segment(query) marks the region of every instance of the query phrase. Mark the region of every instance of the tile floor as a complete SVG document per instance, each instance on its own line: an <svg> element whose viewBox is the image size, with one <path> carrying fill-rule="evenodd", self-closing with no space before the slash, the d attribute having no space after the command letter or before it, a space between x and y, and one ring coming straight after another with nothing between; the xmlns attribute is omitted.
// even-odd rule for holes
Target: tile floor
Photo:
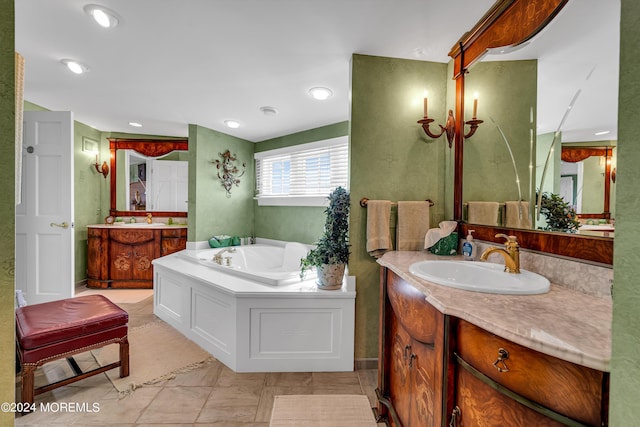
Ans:
<svg viewBox="0 0 640 427"><path fill-rule="evenodd" d="M120 398L104 373L49 392L36 397L36 405L56 402L57 406L51 405L48 412L36 412L15 418L15 426L89 425L118 426L191 426L268 427L275 394L366 394L374 407L376 402L374 390L376 386L377 374L375 370L368 369L351 372L325 373L235 373L219 362L214 361L197 369L177 375L174 379L136 389L131 395ZM151 310L151 304L118 304L130 313L130 328L145 323L155 318ZM58 377L62 378L71 373L65 360L46 364L44 369L39 369L36 382ZM95 361L89 353L76 356L76 360L84 371L95 367ZM63 410L59 409L65 403L84 404L94 412ZM20 392L18 377L16 383L16 393Z"/></svg>

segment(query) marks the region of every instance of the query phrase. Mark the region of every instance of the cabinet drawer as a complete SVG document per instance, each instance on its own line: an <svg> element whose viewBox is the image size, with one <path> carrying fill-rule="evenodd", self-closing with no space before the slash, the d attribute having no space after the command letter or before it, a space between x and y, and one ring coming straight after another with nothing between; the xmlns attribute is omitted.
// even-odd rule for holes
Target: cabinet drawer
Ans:
<svg viewBox="0 0 640 427"><path fill-rule="evenodd" d="M186 237L187 233L187 229L185 228L180 228L176 229L163 229L162 232L162 237L165 238L170 238L174 237L175 238Z"/></svg>
<svg viewBox="0 0 640 427"><path fill-rule="evenodd" d="M154 240L154 230L142 230L136 229L134 230L111 230L109 235L110 239L119 243L128 244L136 244L143 243Z"/></svg>
<svg viewBox="0 0 640 427"><path fill-rule="evenodd" d="M483 374L512 391L547 408L588 425L600 425L606 409L604 403L608 395L608 374L555 358L519 345L497 336L462 320L458 320L456 328L457 337L456 352L464 361ZM499 360L501 348L509 353L507 359Z"/></svg>
<svg viewBox="0 0 640 427"><path fill-rule="evenodd" d="M438 320L442 318L442 314L426 301L425 294L393 273L389 272L388 275L387 292L389 301L393 309L403 326L413 338L426 344L434 345L438 328L441 324Z"/></svg>

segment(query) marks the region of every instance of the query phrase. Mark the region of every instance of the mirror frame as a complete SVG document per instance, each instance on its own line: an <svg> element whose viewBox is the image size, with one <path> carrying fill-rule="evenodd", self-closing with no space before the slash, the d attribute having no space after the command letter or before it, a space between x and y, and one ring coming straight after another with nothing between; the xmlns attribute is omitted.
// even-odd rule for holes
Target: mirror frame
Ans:
<svg viewBox="0 0 640 427"><path fill-rule="evenodd" d="M604 188L603 213L578 213L578 218L596 218L611 219L610 207L611 187L612 173L611 164L611 160L613 152L613 147L606 146L602 147L570 146L563 146L561 152L561 158L563 162L576 163L585 160L590 157L604 157L605 161L604 176Z"/></svg>
<svg viewBox="0 0 640 427"><path fill-rule="evenodd" d="M188 151L188 139L169 139L165 140L145 139L132 139L108 138L110 153L110 216L146 216L149 212L156 216L177 217L187 217L188 212L160 211L143 211L117 210L116 205L117 182L116 171L117 171L116 154L117 150L122 149L131 149L145 156L154 157L165 155L176 150Z"/></svg>
<svg viewBox="0 0 640 427"><path fill-rule="evenodd" d="M470 225L462 222L463 202L462 189L464 130L464 99L465 75L472 64L480 59L489 49L501 47L518 45L530 39L542 30L570 0L538 0L534 2L527 0L498 0L470 31L464 34L448 54L453 60L453 78L456 82L455 105L456 122L455 128L454 175L454 218L460 225L460 235L465 236L470 228L475 230L475 237L482 240L503 243L494 236L499 233L515 235L523 248L563 256L609 265L613 265L613 239L609 238L519 229L512 229L479 225Z"/></svg>

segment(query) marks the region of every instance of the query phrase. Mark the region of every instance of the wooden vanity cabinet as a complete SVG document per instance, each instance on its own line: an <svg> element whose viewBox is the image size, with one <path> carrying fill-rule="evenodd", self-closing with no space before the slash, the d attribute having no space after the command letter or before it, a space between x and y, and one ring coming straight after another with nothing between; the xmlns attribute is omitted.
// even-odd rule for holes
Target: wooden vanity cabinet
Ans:
<svg viewBox="0 0 640 427"><path fill-rule="evenodd" d="M603 426L608 424L608 402L609 374L559 359L516 344L486 331L462 319L452 319L451 337L452 367L455 371L454 405L460 409L458 425L560 426L569 425Z"/></svg>
<svg viewBox="0 0 640 427"><path fill-rule="evenodd" d="M392 426L437 426L443 423L444 357L445 334L444 316L425 301L424 294L394 274L383 269L381 296L382 300L380 352L379 363L379 385L378 392L381 402L378 409L380 415L387 418Z"/></svg>
<svg viewBox="0 0 640 427"><path fill-rule="evenodd" d="M380 352L378 378L379 414L390 421L392 426L523 426L608 426L609 374L559 359L511 342L459 318L443 315L427 302L423 293L386 268L381 268Z"/></svg>
<svg viewBox="0 0 640 427"><path fill-rule="evenodd" d="M87 286L91 288L153 288L153 271L152 260L186 248L186 229L134 228L120 228L88 227L88 236Z"/></svg>

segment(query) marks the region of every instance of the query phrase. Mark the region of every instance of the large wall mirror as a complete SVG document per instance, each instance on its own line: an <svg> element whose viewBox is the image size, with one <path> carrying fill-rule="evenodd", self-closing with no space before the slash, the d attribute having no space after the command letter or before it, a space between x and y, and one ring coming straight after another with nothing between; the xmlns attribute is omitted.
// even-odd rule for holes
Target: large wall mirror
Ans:
<svg viewBox="0 0 640 427"><path fill-rule="evenodd" d="M116 216L141 216L150 213L158 216L187 217L188 178L188 166L187 157L188 143L186 139L159 140L115 139L109 139L111 164L110 214Z"/></svg>
<svg viewBox="0 0 640 427"><path fill-rule="evenodd" d="M620 3L591 0L547 0L534 3L516 0L497 2L487 14L452 50L456 82L456 112L458 117L470 117L472 102L463 102L477 97L477 116L484 121L473 137L466 141L458 135L456 141L456 172L454 217L463 221L463 234L470 228L476 230L476 237L495 242L494 235L500 231L517 235L523 247L612 265L615 194L615 152L617 125L618 58ZM543 231L546 227L545 217L536 213L540 192L559 194L579 215L582 224L576 233ZM583 159L570 161L569 152L592 153Z"/></svg>

